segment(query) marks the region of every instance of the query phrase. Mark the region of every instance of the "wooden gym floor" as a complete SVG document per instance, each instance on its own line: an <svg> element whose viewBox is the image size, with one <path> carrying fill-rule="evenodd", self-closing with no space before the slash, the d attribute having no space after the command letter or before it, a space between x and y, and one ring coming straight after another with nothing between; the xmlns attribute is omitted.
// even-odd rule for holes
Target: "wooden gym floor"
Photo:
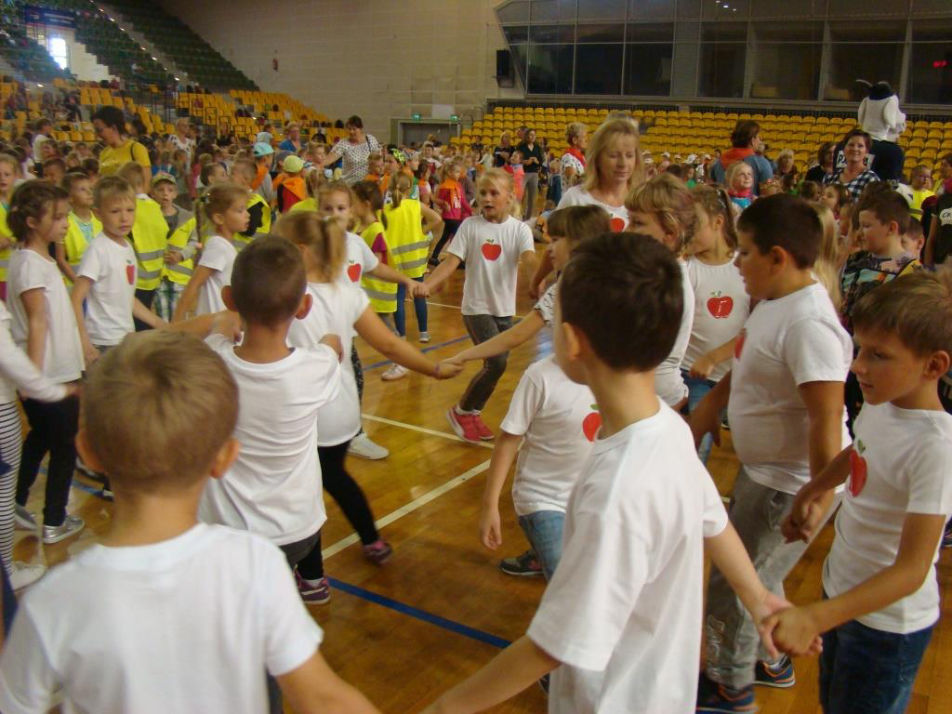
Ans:
<svg viewBox="0 0 952 714"><path fill-rule="evenodd" d="M366 492L384 537L395 547L392 559L380 568L365 561L349 525L331 498L325 497L328 515L323 537L327 572L334 586L330 603L309 609L326 633L321 651L338 673L364 691L383 712L414 712L479 667L526 630L545 585L542 579L507 577L497 569L498 558L522 553L526 545L506 494L501 504L505 542L499 552L488 552L478 541L478 519L484 475L491 455L491 447L463 443L452 432L443 413L457 399L480 364L472 362L458 379L442 383L414 374L393 383L379 379L386 367L383 357L357 339L365 373L364 428L373 439L390 450L389 458L376 462L350 457L347 466ZM923 663L908 711L918 714L946 714L952 710L952 669L941 665L939 654L952 655L952 603L952 552L944 551L938 565L944 615ZM113 506L96 495L95 484L76 474L69 510L82 516L89 526L78 538L42 548L34 535L19 532L15 558L59 563L90 544L108 528ZM459 312L463 273L459 272L429 304L431 344L422 345L433 359L447 358L469 345ZM763 714L813 714L818 711L816 659L796 660L797 685L788 690L757 689L757 697ZM512 352L507 370L483 415L488 425L497 430L519 377L528 364L552 351L549 334ZM832 527L827 527L786 581L788 599L800 604L820 598L822 563L832 539ZM737 465L727 433L724 447L713 451L709 466L722 495L730 493ZM545 712L545 697L536 686L492 711L516 713ZM521 278L517 313L526 314L532 307ZM30 509L41 511L43 489L40 483L33 487ZM408 303L409 338L416 344L416 322Z"/></svg>

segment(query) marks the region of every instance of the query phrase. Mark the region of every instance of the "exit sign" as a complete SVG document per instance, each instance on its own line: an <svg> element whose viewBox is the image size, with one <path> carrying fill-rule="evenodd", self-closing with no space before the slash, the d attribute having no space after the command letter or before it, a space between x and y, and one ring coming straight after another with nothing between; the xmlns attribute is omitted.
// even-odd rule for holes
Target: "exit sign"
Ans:
<svg viewBox="0 0 952 714"><path fill-rule="evenodd" d="M411 118L415 121L420 121L422 117L423 116L419 113L413 113Z"/></svg>

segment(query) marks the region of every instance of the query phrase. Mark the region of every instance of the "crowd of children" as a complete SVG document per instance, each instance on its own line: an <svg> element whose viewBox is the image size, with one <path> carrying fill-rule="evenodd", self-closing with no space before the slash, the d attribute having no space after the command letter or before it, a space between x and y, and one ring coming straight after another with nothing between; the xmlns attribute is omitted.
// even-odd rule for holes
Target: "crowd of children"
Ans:
<svg viewBox="0 0 952 714"><path fill-rule="evenodd" d="M285 698L294 710L376 711L364 696L338 678L319 654L322 633L302 605L331 599L320 546L326 489L356 531L367 559L380 566L394 555L345 457L386 458L361 428L362 371L355 335L393 362L381 379L398 380L410 370L437 379L453 378L469 360L484 364L445 416L460 440L494 443L479 518L479 541L493 551L503 545L500 498L513 463L512 503L529 547L499 562L507 575L544 576L548 585L526 635L431 705L431 712L480 712L543 679L552 712L755 712L754 686L790 687L797 681L790 655L820 655L820 702L827 713L903 711L939 613L936 563L941 543L952 544L952 424L938 393L952 360L952 276L941 265L950 249L952 174L933 193L929 167L916 167L908 189L870 178L859 160L862 131L847 136L847 177L866 175L864 185L798 180L791 160L758 185L764 164L731 154L711 165L651 160L640 148L638 123L619 111L592 134L572 124L565 156L549 156L529 128L497 147L385 147L349 119L357 140L333 148L303 139L297 126L280 145L264 130L253 145L197 146L184 125L155 145L150 167L109 114L100 119L109 169L100 177L89 146L73 146L62 160L40 132L40 178L28 178L27 139L0 153L0 262L0 557L4 579L25 593L0 657L0 711L41 712L63 695L70 711L280 711ZM104 481L115 514L108 537L51 572L13 561L13 527L36 531L47 545L71 538L85 525L65 509L76 466ZM473 345L438 363L408 341L405 300L413 298L419 344L430 342L426 298L463 268L461 319ZM523 372L497 435L481 417L514 348L551 329L555 351ZM836 533L823 572L823 601L792 607L782 583L824 524L835 517ZM726 508L704 464L726 423L741 467ZM48 453L42 523L27 507L30 490ZM538 300L529 316L514 322L519 284ZM23 440L15 390L30 429ZM129 678L138 665L163 676ZM5 591L3 610L7 623L15 603ZM704 554L714 565L705 587Z"/></svg>

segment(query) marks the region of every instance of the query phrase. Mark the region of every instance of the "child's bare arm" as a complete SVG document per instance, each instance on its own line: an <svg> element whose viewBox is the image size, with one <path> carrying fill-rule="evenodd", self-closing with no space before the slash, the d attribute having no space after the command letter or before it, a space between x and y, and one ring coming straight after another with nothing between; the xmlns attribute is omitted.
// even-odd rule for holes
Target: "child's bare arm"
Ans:
<svg viewBox="0 0 952 714"><path fill-rule="evenodd" d="M737 337L735 337L699 357L690 368L690 376L694 377L707 378L716 366L732 358Z"/></svg>
<svg viewBox="0 0 952 714"><path fill-rule="evenodd" d="M696 445L700 445L702 439L708 433L712 434L714 443L720 446L720 431L721 411L727 406L729 398L732 372L728 372L701 400L689 416L688 421L694 437Z"/></svg>
<svg viewBox="0 0 952 714"><path fill-rule="evenodd" d="M76 276L72 267L67 260L65 246L62 242L54 243L55 260L60 271L70 282L76 282Z"/></svg>
<svg viewBox="0 0 952 714"><path fill-rule="evenodd" d="M514 696L562 664L536 645L528 636L523 636L498 655L479 671L444 694L428 708L424 710L424 714L464 714L483 711Z"/></svg>
<svg viewBox="0 0 952 714"><path fill-rule="evenodd" d="M792 654L800 654L809 652L809 642L819 634L866 614L878 611L918 590L930 573L937 545L942 535L946 520L944 515L910 513L905 517L898 553L893 564L841 595L773 615L765 621L765 625L773 630L773 638L778 647Z"/></svg>
<svg viewBox="0 0 952 714"><path fill-rule="evenodd" d="M302 665L288 673L277 677L277 681L281 690L294 712L298 714L324 713L345 714L379 714L379 710L358 690L340 678L330 667L318 651Z"/></svg>
<svg viewBox="0 0 952 714"><path fill-rule="evenodd" d="M536 272L539 261L537 257L534 249L525 251L520 256L520 266L524 271L530 281Z"/></svg>
<svg viewBox="0 0 952 714"><path fill-rule="evenodd" d="M850 456L853 446L849 446L834 457L826 467L797 493L790 512L780 528L788 541L801 540L810 541L815 533L818 524L822 522L829 504L825 502L828 494L845 481L850 471Z"/></svg>
<svg viewBox="0 0 952 714"><path fill-rule="evenodd" d="M506 352L526 342L538 333L544 325L544 321L535 309L529 314L512 327L488 340L466 349L451 358L451 361L463 362L486 359Z"/></svg>
<svg viewBox="0 0 952 714"><path fill-rule="evenodd" d="M809 459L811 476L815 478L842 450L843 417L844 405L844 382L819 381L800 384L798 390L807 410L809 423Z"/></svg>
<svg viewBox="0 0 952 714"><path fill-rule="evenodd" d="M399 338L389 329L371 308L367 307L354 326L358 334L386 357L400 365L424 375L440 379L448 378L457 375L462 368L461 364L457 365L447 362L439 364L433 363L419 350L405 340Z"/></svg>
<svg viewBox="0 0 952 714"><path fill-rule="evenodd" d="M435 270L425 279L424 284L430 291L435 291L456 271L462 260L457 256L450 253L447 253L445 258Z"/></svg>
<svg viewBox="0 0 952 714"><path fill-rule="evenodd" d="M158 328L167 324L163 319L149 309L138 299L134 297L132 312L133 316L153 328Z"/></svg>
<svg viewBox="0 0 952 714"><path fill-rule="evenodd" d="M497 549L502 543L499 501L502 490L517 454L522 437L502 431L496 440L486 478L480 517L480 540L485 547L491 550Z"/></svg>
<svg viewBox="0 0 952 714"><path fill-rule="evenodd" d="M533 299L538 299L541 294L541 286L545 279L552 271L554 267L551 256L548 250L544 250L542 257L538 262L534 275L530 281L529 294Z"/></svg>
<svg viewBox="0 0 952 714"><path fill-rule="evenodd" d="M413 279L396 270L385 263L379 262L377 266L372 270L367 272L376 278L399 284L404 284L408 289L413 290L417 284Z"/></svg>
<svg viewBox="0 0 952 714"><path fill-rule="evenodd" d="M424 234L429 233L436 234L438 230L442 229L444 223L440 214L435 211L421 201L421 206L422 228Z"/></svg>
<svg viewBox="0 0 952 714"><path fill-rule="evenodd" d="M173 315L172 322L177 322L192 316L196 307L200 288L211 276L214 271L206 266L196 266L193 273L180 298Z"/></svg>
<svg viewBox="0 0 952 714"><path fill-rule="evenodd" d="M48 324L48 320L45 305L45 298L41 287L22 292L20 297L26 313L28 334L27 339L27 354L37 368L42 371L44 366Z"/></svg>

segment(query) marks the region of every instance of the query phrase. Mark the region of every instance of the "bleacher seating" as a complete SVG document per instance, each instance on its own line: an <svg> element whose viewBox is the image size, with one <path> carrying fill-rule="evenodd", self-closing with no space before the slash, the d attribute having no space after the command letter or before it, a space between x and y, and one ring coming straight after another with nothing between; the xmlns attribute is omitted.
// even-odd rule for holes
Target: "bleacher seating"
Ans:
<svg viewBox="0 0 952 714"><path fill-rule="evenodd" d="M226 91L231 89L256 90L257 86L186 25L166 12L155 3L138 0L110 0L110 5L131 22L136 30L142 33L155 48L174 62L178 69L187 73L190 83L197 83L213 91Z"/></svg>
<svg viewBox="0 0 952 714"><path fill-rule="evenodd" d="M57 78L70 77L69 73L63 71L55 62L46 50L26 34L22 16L18 7L5 6L0 14L0 53L14 70L22 74L25 80L42 83L51 82Z"/></svg>

